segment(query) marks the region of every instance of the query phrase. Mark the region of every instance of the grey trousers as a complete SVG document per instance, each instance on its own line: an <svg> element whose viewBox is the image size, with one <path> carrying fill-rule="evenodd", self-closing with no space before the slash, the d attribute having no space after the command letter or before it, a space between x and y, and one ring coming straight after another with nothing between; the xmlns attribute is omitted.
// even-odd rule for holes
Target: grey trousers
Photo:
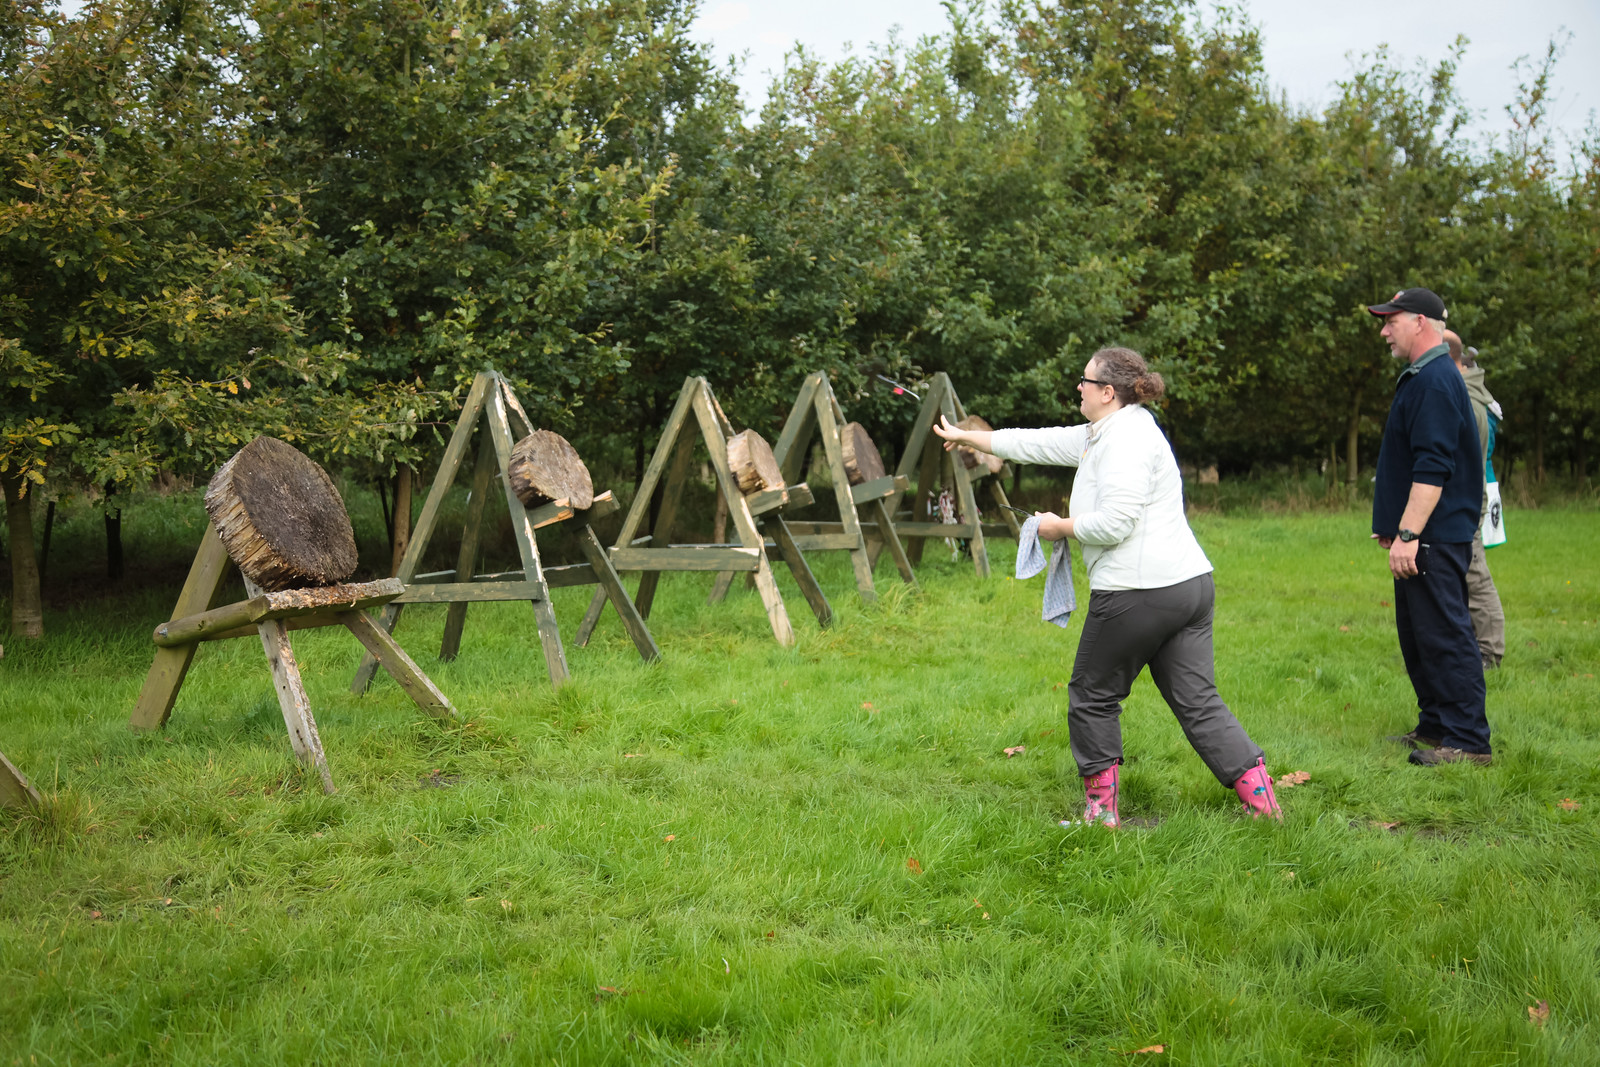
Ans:
<svg viewBox="0 0 1600 1067"><path fill-rule="evenodd" d="M1252 741L1217 693L1214 677L1212 626L1215 591L1212 575L1208 573L1170 587L1146 590L1092 591L1069 687L1069 744L1082 776L1094 775L1123 760L1120 720L1122 705L1140 671L1146 666L1192 746L1221 784L1230 787L1263 756L1263 750Z"/></svg>
<svg viewBox="0 0 1600 1067"><path fill-rule="evenodd" d="M1483 663L1486 668L1498 667L1505 653L1505 622L1503 608L1487 564L1486 553L1480 530L1472 542L1471 561L1466 575L1469 612Z"/></svg>

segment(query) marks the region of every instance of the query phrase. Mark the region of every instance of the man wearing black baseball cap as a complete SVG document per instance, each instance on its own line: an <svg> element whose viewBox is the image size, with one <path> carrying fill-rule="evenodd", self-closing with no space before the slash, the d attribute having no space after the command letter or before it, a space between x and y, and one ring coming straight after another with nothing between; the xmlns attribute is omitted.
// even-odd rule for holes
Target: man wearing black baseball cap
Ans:
<svg viewBox="0 0 1600 1067"><path fill-rule="evenodd" d="M1407 363L1398 380L1378 457L1371 535L1389 550L1389 566L1394 579L1397 630L1404 661L1417 696L1419 714L1416 728L1394 739L1411 745L1410 763L1426 766L1463 761L1487 766L1491 761L1483 669L1468 609L1467 578L1473 538L1479 526L1482 485L1481 451L1469 395L1442 335L1447 312L1441 297L1426 288L1399 291L1390 301L1367 308L1384 322L1381 332L1395 356Z"/></svg>

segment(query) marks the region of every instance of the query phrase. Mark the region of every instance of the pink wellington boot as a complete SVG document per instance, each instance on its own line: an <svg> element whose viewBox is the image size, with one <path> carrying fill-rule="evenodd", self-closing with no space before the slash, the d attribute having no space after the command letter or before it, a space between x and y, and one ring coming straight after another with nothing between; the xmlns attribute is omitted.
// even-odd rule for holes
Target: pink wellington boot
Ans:
<svg viewBox="0 0 1600 1067"><path fill-rule="evenodd" d="M1118 779L1119 765L1114 764L1097 774L1083 777L1087 802L1081 820L1061 820L1060 825L1066 827L1081 825L1101 825L1111 829L1121 825L1118 810Z"/></svg>
<svg viewBox="0 0 1600 1067"><path fill-rule="evenodd" d="M1271 779L1264 766L1264 760L1258 758L1257 766L1251 768L1233 784L1246 810L1253 820L1265 815L1281 821L1283 817L1281 809L1276 801Z"/></svg>

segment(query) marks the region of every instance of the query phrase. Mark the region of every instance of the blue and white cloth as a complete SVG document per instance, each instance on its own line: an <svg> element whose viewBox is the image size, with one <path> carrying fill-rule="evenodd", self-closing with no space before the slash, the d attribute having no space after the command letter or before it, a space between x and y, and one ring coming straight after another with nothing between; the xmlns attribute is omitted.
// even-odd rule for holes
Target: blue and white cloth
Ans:
<svg viewBox="0 0 1600 1067"><path fill-rule="evenodd" d="M1049 559L1044 589L1042 619L1065 629L1069 624L1070 616L1076 606L1075 592L1071 576L1069 539L1059 540ZM1020 528L1015 568L1015 578L1022 580L1031 578L1047 567L1038 532L1040 521L1039 516L1031 516Z"/></svg>

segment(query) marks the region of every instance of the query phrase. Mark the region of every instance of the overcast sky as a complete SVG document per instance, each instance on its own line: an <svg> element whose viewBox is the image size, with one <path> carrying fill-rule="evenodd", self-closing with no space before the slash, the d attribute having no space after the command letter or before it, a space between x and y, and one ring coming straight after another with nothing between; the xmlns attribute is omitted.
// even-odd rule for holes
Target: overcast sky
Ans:
<svg viewBox="0 0 1600 1067"><path fill-rule="evenodd" d="M1351 72L1350 58L1384 43L1408 64L1443 59L1457 33L1471 39L1459 73L1460 85L1483 130L1506 128L1505 106L1514 99L1518 80L1511 67L1519 56L1541 57L1550 39L1564 27L1573 34L1564 59L1557 68L1552 119L1568 134L1580 135L1600 102L1600 0L1459 0L1455 4L1414 0L1340 0L1334 4L1307 0L1240 0L1239 5L1262 30L1268 80L1297 104L1319 107L1332 100L1335 82ZM940 0L705 0L692 35L713 45L718 58L745 57L741 78L746 106L759 110L772 74L782 68L784 54L799 40L823 59L838 59L851 42L859 55L886 39L897 25L904 41L943 32L948 22Z"/></svg>

